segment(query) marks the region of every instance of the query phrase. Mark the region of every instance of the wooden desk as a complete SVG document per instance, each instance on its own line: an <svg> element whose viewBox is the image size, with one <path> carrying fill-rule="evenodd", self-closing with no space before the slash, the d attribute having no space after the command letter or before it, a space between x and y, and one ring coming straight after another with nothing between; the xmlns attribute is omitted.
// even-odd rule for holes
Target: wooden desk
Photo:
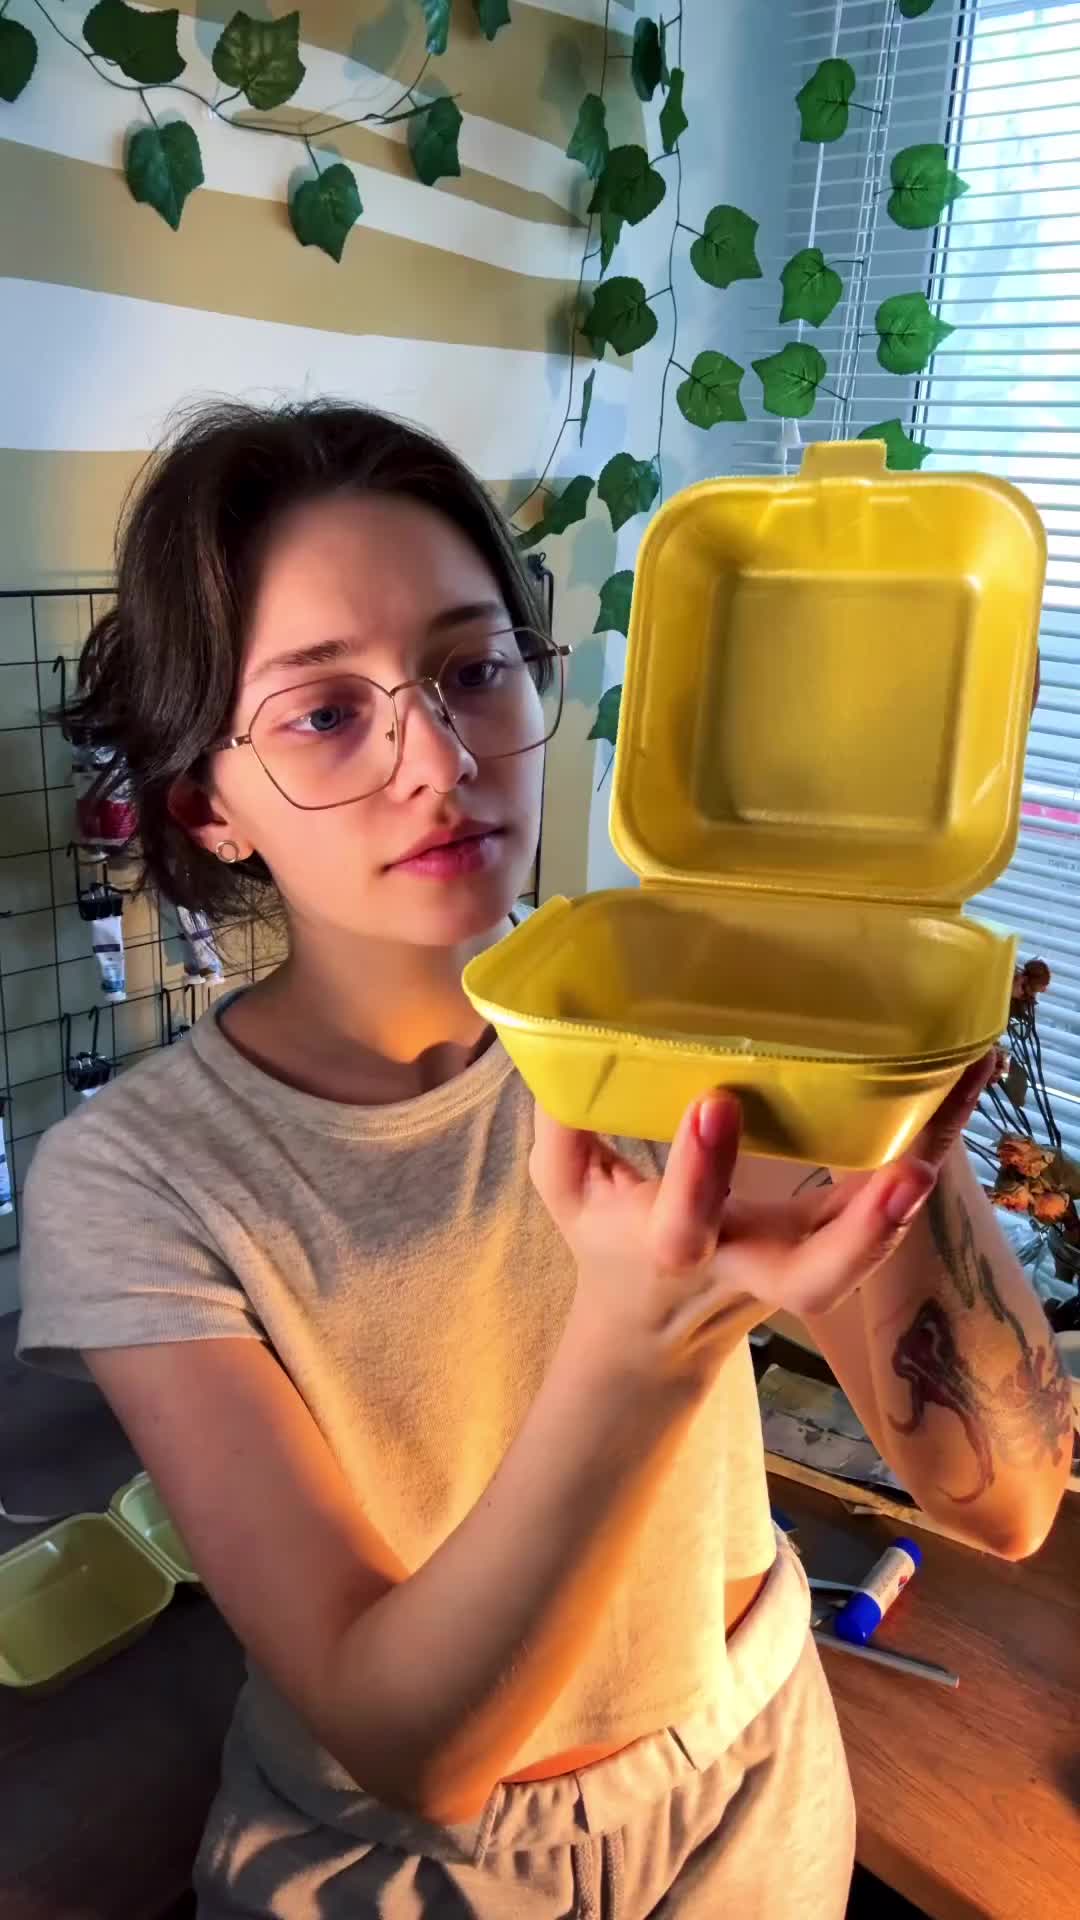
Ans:
<svg viewBox="0 0 1080 1920"><path fill-rule="evenodd" d="M858 1860L935 1920L1070 1920L1080 1912L1080 1495L1068 1494L1047 1546L1028 1562L1007 1564L921 1532L924 1566L878 1631L875 1643L946 1665L962 1678L956 1693L853 1659L823 1651L848 1752L859 1816ZM773 1476L773 1502L793 1520L808 1573L843 1579L860 1577L900 1528L878 1517L852 1517L830 1496Z"/></svg>

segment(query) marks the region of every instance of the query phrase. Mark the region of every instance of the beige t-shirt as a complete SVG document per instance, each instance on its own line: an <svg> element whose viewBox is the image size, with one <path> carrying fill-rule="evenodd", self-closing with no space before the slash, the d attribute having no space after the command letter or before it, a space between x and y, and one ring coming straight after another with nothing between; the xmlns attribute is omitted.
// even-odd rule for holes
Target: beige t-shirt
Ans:
<svg viewBox="0 0 1080 1920"><path fill-rule="evenodd" d="M294 1090L258 1070L229 1043L211 1013L184 1040L123 1075L42 1139L26 1186L20 1350L25 1360L80 1373L79 1349L224 1336L267 1341L302 1395L370 1518L408 1569L420 1566L472 1508L495 1471L550 1363L573 1295L574 1264L529 1180L532 1098L497 1042L461 1075L428 1094L389 1107L347 1107ZM750 1348L744 1343L726 1365L689 1434L579 1671L515 1758L517 1768L571 1747L629 1742L725 1695L725 1581L766 1570L775 1557ZM264 1774L314 1812L356 1787L260 1672L253 1667L237 1721Z"/></svg>

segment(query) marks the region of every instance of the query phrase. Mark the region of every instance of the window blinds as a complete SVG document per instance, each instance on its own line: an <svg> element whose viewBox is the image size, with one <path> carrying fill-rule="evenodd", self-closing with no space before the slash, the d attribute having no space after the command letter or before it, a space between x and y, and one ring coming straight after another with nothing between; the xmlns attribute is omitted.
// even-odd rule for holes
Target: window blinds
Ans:
<svg viewBox="0 0 1080 1920"><path fill-rule="evenodd" d="M845 297L823 327L798 329L825 354L831 391L804 422L780 422L758 410L744 429L737 463L749 471L782 471L811 439L848 437L891 417L933 450L927 469L981 469L1013 480L1026 490L1045 518L1050 554L1041 634L1042 692L1028 750L1020 847L1007 873L974 907L1018 929L1022 954L1046 957L1055 979L1039 1014L1045 1063L1067 1149L1080 1155L1080 0L940 0L924 16L906 21L893 0L795 0L791 19L801 77L830 55L849 60L857 80L850 130L831 146L796 145L784 230L785 251L763 261L760 352L775 350L775 274L796 248L817 244L845 280ZM906 232L886 215L890 159L901 147L941 141L969 189L930 231ZM890 294L925 292L934 311L955 328L920 376L903 380L880 369L874 313Z"/></svg>

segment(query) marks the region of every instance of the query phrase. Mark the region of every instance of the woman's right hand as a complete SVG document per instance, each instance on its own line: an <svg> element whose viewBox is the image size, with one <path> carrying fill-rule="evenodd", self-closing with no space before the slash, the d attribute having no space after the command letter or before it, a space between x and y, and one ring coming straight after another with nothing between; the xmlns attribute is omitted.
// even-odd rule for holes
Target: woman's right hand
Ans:
<svg viewBox="0 0 1080 1920"><path fill-rule="evenodd" d="M782 1204L748 1204L730 1197L740 1139L740 1110L734 1096L714 1092L693 1105L683 1118L661 1178L646 1179L593 1134L564 1128L538 1108L531 1170L534 1184L577 1260L579 1279L571 1320L632 1365L710 1371L731 1350L732 1338L780 1307L800 1316L827 1313L871 1275L896 1247L934 1185L935 1168L916 1159L901 1160L865 1180L801 1194Z"/></svg>

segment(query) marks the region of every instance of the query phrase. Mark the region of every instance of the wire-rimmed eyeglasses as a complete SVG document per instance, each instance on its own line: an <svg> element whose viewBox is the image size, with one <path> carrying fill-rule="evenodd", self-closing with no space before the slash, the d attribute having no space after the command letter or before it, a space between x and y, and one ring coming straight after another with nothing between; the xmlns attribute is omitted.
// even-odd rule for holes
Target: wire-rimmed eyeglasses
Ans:
<svg viewBox="0 0 1080 1920"><path fill-rule="evenodd" d="M571 651L528 628L510 628L455 646L436 675L417 676L388 689L365 675L331 671L265 697L252 716L247 732L215 742L210 753L250 746L273 785L293 807L321 811L369 797L391 784L401 760L404 721L398 698L414 689L427 698L436 716L476 761L513 757L543 746L558 728L564 700L564 661Z"/></svg>

